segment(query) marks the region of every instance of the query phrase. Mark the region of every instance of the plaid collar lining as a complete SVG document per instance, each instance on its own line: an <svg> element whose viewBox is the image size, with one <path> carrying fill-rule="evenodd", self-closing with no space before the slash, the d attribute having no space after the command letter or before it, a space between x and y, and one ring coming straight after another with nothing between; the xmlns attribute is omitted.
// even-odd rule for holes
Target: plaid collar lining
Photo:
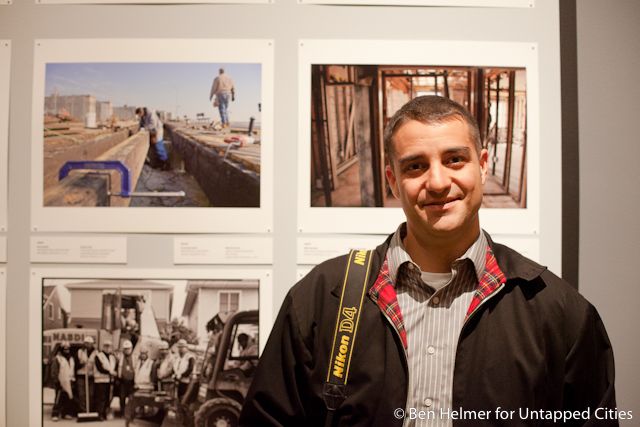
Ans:
<svg viewBox="0 0 640 427"><path fill-rule="evenodd" d="M389 267L388 258L386 255L384 262L379 272L375 282L368 292L369 296L392 323L399 335L405 350L408 348L406 333L402 314L398 303L395 285L391 279L389 273ZM469 319L482 303L500 289L506 281L506 277L499 267L496 259L489 245L487 244L485 269L483 275L479 281L465 318L465 322Z"/></svg>
<svg viewBox="0 0 640 427"><path fill-rule="evenodd" d="M402 315L397 298L397 295L394 284L391 279L389 273L388 257L385 255L385 259L374 284L370 289L368 293L371 299L375 302L385 315L392 323L399 335L405 350L408 348L407 338Z"/></svg>

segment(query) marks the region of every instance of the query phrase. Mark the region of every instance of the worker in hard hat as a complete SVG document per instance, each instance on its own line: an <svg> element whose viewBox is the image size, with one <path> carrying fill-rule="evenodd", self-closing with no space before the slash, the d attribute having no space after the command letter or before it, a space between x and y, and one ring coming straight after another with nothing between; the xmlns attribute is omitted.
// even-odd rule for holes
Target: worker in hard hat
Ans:
<svg viewBox="0 0 640 427"><path fill-rule="evenodd" d="M134 391L135 365L133 355L133 346L130 340L123 340L121 347L122 352L118 358L118 363L117 376L119 384L119 390L120 416L125 416L126 401L132 396Z"/></svg>
<svg viewBox="0 0 640 427"><path fill-rule="evenodd" d="M186 393L191 380L191 375L194 371L195 365L195 356L189 351L187 343L185 339L180 339L177 344L179 356L174 365L175 377L178 383L178 399L181 400Z"/></svg>
<svg viewBox="0 0 640 427"><path fill-rule="evenodd" d="M83 342L83 347L78 350L77 355L78 363L76 364L77 370L76 374L77 394L77 401L79 412L85 413L94 411L94 382L95 360L97 356L97 352L95 348L95 341L93 337L89 336L85 336ZM86 404L88 400L89 405Z"/></svg>
<svg viewBox="0 0 640 427"><path fill-rule="evenodd" d="M155 361L154 368L156 380L156 385L158 390L164 391L170 394L173 390L174 362L174 358L170 351L168 342L163 340L160 344L158 353L159 355L157 360Z"/></svg>
<svg viewBox="0 0 640 427"><path fill-rule="evenodd" d="M75 382L75 362L70 350L70 343L67 341L63 341L57 350L51 364L50 377L54 385L56 394L54 404L52 411L52 421L57 421L61 418L69 417L74 414L73 401L74 396L73 389Z"/></svg>
<svg viewBox="0 0 640 427"><path fill-rule="evenodd" d="M116 369L117 363L117 358L111 353L112 343L106 340L102 345L102 351L98 352L95 361L94 379L95 401L95 408L102 420L107 419L107 412L110 406L111 398L111 386L113 378L117 375Z"/></svg>
<svg viewBox="0 0 640 427"><path fill-rule="evenodd" d="M134 385L136 390L153 390L154 386L155 374L153 370L154 361L149 356L149 352L148 348L142 347L140 351L138 359L135 363L135 370Z"/></svg>

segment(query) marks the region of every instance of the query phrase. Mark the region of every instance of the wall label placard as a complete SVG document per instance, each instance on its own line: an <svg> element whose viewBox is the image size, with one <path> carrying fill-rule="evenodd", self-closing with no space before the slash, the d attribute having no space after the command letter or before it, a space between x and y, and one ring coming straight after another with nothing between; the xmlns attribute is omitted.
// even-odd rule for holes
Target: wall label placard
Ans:
<svg viewBox="0 0 640 427"><path fill-rule="evenodd" d="M320 236L312 236L299 237L297 243L297 264L306 265L315 265L327 260L347 253L351 249L373 249L383 242L386 236L376 235L371 235L365 236L361 235L359 236L336 236L332 237Z"/></svg>
<svg viewBox="0 0 640 427"><path fill-rule="evenodd" d="M271 264L273 260L273 240L269 237L238 237L216 236L214 237L175 237L174 242L174 264Z"/></svg>
<svg viewBox="0 0 640 427"><path fill-rule="evenodd" d="M35 236L31 238L31 252L30 261L36 263L89 263L112 264L127 264L127 241L126 237L61 237Z"/></svg>

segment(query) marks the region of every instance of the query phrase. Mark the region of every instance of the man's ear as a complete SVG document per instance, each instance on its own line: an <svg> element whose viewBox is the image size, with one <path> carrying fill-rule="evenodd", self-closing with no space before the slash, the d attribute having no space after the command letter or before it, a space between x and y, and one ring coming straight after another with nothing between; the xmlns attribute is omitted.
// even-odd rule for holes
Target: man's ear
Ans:
<svg viewBox="0 0 640 427"><path fill-rule="evenodd" d="M398 184L397 179L391 166L388 162L385 167L385 175L390 188L395 198L399 199Z"/></svg>
<svg viewBox="0 0 640 427"><path fill-rule="evenodd" d="M479 154L479 160L481 172L482 182L483 186L485 183L488 171L488 150L483 148Z"/></svg>

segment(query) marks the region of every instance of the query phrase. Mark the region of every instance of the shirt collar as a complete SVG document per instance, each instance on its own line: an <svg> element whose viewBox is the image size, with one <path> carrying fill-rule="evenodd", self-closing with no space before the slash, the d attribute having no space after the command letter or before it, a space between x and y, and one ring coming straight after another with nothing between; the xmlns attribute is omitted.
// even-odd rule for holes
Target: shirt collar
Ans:
<svg viewBox="0 0 640 427"><path fill-rule="evenodd" d="M396 283L398 270L404 263L409 262L419 267L411 258L404 247L403 240L406 234L406 223L402 223L391 238L387 254L388 266L389 270L388 274L392 283ZM484 274L486 260L487 240L484 231L481 230L478 237L475 241L467 250L463 255L454 261L454 269L458 262L468 259L473 262L478 280Z"/></svg>

